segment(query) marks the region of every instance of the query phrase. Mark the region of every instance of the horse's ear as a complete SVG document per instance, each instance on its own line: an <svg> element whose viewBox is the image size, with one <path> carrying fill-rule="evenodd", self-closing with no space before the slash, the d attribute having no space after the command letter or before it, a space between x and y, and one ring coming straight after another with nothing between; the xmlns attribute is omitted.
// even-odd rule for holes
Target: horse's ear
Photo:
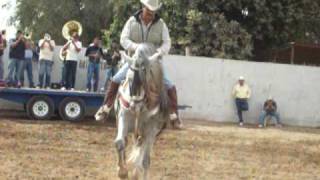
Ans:
<svg viewBox="0 0 320 180"><path fill-rule="evenodd" d="M126 51L120 51L121 57L124 61L130 63L130 64L134 61L132 57L128 56L125 52Z"/></svg>

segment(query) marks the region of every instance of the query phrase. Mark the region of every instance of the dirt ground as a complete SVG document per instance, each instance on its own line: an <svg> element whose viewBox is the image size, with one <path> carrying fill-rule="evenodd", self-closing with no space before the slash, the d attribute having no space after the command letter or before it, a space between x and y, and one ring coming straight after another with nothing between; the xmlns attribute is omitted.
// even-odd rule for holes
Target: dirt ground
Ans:
<svg viewBox="0 0 320 180"><path fill-rule="evenodd" d="M257 129L252 126L240 128L232 124L201 123L193 121L188 121L184 130L177 131L167 130L156 143L152 156L150 179L155 180L193 180L248 179L315 180L320 179L320 129L294 128L286 127L279 129L272 127L265 129ZM109 180L116 179L116 155L113 143L113 138L115 134L115 129L112 125L100 124L90 122L75 124L59 121L28 121L23 115L11 117L0 115L0 179L104 179Z"/></svg>

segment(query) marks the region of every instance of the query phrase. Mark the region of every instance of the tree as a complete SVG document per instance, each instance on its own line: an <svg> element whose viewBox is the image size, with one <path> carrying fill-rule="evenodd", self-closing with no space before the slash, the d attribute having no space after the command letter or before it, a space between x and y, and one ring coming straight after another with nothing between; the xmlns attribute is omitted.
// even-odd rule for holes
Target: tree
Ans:
<svg viewBox="0 0 320 180"><path fill-rule="evenodd" d="M84 44L88 44L94 37L102 34L101 29L106 29L110 23L111 14L112 6L111 2L106 0L74 0L17 0L17 10L15 15L12 21L16 22L18 28L23 30L28 31L33 33L33 39L40 39L46 32L50 33L53 38L60 44L64 43L65 41L62 36L61 31L63 26L67 21L72 20L77 20L82 24L83 28L83 33L82 37Z"/></svg>
<svg viewBox="0 0 320 180"><path fill-rule="evenodd" d="M242 59L251 57L251 36L235 21L227 21L223 15L215 12L216 8L215 3L210 3L209 7L212 7L208 9L202 8L209 5L205 1L201 1L169 0L164 0L162 10L159 12L169 27L172 40L173 48L172 52L174 53L183 54L185 46L191 46L191 49L194 55L207 56L214 57ZM111 28L106 33L106 39L110 39L112 37L119 38L119 35L125 22L133 12L140 8L140 4L138 0L132 1L114 1L115 14Z"/></svg>
<svg viewBox="0 0 320 180"><path fill-rule="evenodd" d="M287 45L292 41L314 41L315 39L319 39L319 27L320 2L312 0L280 0L276 1L258 0L220 0L222 1L217 1L218 11L224 14L228 21L234 20L240 23L243 28L252 35L255 52L256 53L270 49L276 49ZM305 36L309 34L309 38Z"/></svg>

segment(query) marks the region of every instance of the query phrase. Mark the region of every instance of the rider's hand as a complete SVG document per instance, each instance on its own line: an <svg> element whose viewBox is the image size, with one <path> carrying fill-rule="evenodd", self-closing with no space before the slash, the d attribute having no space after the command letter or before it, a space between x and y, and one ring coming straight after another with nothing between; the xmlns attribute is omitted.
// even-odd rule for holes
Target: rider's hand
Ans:
<svg viewBox="0 0 320 180"><path fill-rule="evenodd" d="M149 61L154 61L159 60L159 59L161 56L162 55L158 52L149 57Z"/></svg>

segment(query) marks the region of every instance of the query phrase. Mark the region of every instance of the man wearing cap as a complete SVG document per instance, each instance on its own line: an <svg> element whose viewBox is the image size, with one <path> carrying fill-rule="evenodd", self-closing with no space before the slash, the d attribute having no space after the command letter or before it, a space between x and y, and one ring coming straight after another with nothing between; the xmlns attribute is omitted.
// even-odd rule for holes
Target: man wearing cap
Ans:
<svg viewBox="0 0 320 180"><path fill-rule="evenodd" d="M139 0L143 4L143 8L134 14L126 23L123 29L120 40L121 44L125 50L129 51L129 54L133 54L140 43L152 43L158 48L156 53L149 58L151 60L165 55L169 53L171 46L171 41L168 28L164 21L162 20L157 12L161 7L161 3L157 0ZM125 64L118 72L113 78L109 87L106 93L105 105L102 107L104 112L108 114L114 102L120 84L125 78L130 65ZM168 79L165 74L164 81L167 88L169 99L170 97L170 107L171 111L170 118L173 122L176 122L176 127L180 127L182 123L178 116L177 103L177 95L175 86Z"/></svg>
<svg viewBox="0 0 320 180"><path fill-rule="evenodd" d="M243 122L242 111L248 111L249 107L248 106L248 99L249 99L251 95L251 91L249 87L245 82L245 80L243 76L240 76L238 82L234 87L232 93L232 94L235 99L236 106L239 119L239 125L242 126L243 126Z"/></svg>
<svg viewBox="0 0 320 180"><path fill-rule="evenodd" d="M277 111L277 104L273 98L271 97L269 97L265 102L263 108L263 110L260 115L259 120L259 128L263 128L264 126L265 119L268 115L269 116L276 119L276 125L277 127L281 127L280 118L280 116L278 112Z"/></svg>

